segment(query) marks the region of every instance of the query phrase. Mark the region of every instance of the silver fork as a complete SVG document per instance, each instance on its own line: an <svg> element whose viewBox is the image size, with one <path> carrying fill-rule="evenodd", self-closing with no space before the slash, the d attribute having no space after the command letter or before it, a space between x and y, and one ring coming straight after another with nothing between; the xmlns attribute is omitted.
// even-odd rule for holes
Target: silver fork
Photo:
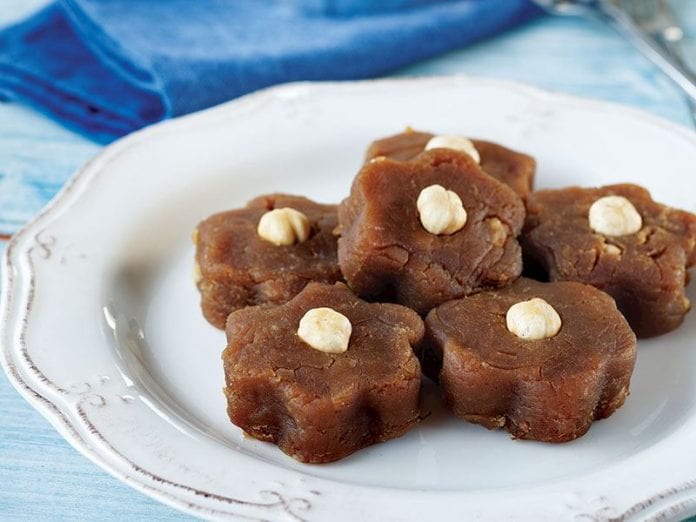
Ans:
<svg viewBox="0 0 696 522"><path fill-rule="evenodd" d="M684 37L683 31L677 22L669 4L666 0L635 0L629 1L623 0L621 5L638 24L642 27L645 32L662 46L669 50L674 56L683 61L682 51L680 45Z"/></svg>
<svg viewBox="0 0 696 522"><path fill-rule="evenodd" d="M687 99L691 108L691 115L696 126L696 75L686 65L679 54L672 54L673 50L668 47L664 47L637 22L626 10L627 6L631 5L632 9L643 9L642 14L647 18L649 6L638 6L645 0L533 0L550 13L566 15L582 15L599 19L612 25L630 41L648 58L664 72L683 92ZM674 30L668 35L678 36ZM671 25L678 27L675 23Z"/></svg>
<svg viewBox="0 0 696 522"><path fill-rule="evenodd" d="M623 0L622 4L633 19L648 35L654 41L668 53L685 70L693 72L685 60L682 46L684 38L684 32L677 21L667 0ZM694 124L696 125L696 100L687 96L686 98Z"/></svg>

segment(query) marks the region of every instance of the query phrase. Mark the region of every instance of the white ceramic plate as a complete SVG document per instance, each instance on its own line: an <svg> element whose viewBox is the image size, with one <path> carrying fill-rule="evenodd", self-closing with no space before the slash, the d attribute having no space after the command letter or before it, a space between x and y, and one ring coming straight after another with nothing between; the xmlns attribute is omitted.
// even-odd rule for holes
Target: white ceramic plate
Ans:
<svg viewBox="0 0 696 522"><path fill-rule="evenodd" d="M80 171L43 214L10 241L4 262L2 313L2 363L15 387L81 452L124 482L174 507L208 518L315 520L399 520L482 519L579 520L680 518L696 509L696 318L692 312L681 330L641 344L631 395L625 406L609 419L596 423L585 437L562 446L512 440L505 434L457 421L443 411L434 392L425 398L432 415L401 439L374 446L332 465L302 465L268 444L247 438L226 419L220 354L225 336L203 321L190 275L193 252L189 236L197 222L214 211L236 207L260 193L284 190L328 202L340 200L346 193L370 139L400 131L406 125L491 139L531 153L539 160L538 187L632 181L649 187L657 199L696 212L696 136L691 132L626 108L553 94L515 84L471 78L449 77L332 84L294 84L268 90L216 108L149 128L113 144Z"/></svg>

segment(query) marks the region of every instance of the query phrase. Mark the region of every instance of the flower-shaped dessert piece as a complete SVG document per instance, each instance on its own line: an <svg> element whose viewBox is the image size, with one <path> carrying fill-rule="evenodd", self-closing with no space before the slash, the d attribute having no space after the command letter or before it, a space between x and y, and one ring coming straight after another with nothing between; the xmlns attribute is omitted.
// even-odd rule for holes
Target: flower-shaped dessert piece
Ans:
<svg viewBox="0 0 696 522"><path fill-rule="evenodd" d="M688 280L687 269L696 263L696 216L684 211L673 209L653 201L648 191L636 185L621 184L595 188L570 188L535 192L527 199L528 215L521 241L526 256L545 270L552 281L571 280L590 284L610 294L639 337L650 337L668 332L680 326L690 306L684 290Z"/></svg>
<svg viewBox="0 0 696 522"><path fill-rule="evenodd" d="M427 373L438 379L445 404L460 418L492 429L504 428L516 438L553 442L563 442L577 438L587 431L594 420L608 417L623 404L628 394L636 353L636 338L610 296L588 285L572 282L543 283L521 278L510 287L448 302L431 311L426 320L426 340L423 358Z"/></svg>
<svg viewBox="0 0 696 522"><path fill-rule="evenodd" d="M534 158L526 154L515 151L495 143L472 138L470 142L479 158L480 166L485 172L508 185L521 197L525 199L533 189L534 178L536 170L536 162ZM430 133L413 130L409 128L402 133L379 139L371 143L366 152L366 161L381 157L404 161L409 160L424 151L435 135ZM442 139L431 142L430 146L444 145L448 143Z"/></svg>
<svg viewBox="0 0 696 522"><path fill-rule="evenodd" d="M524 206L520 198L506 185L485 174L470 155L454 150L438 148L424 152L409 161L382 159L365 164L354 180L350 196L339 205L339 227L342 235L338 248L339 263L347 282L358 295L373 298L385 294L393 295L396 301L424 314L442 302L474 293L486 288L502 287L518 278L522 268L521 251L516 239L524 220Z"/></svg>
<svg viewBox="0 0 696 522"><path fill-rule="evenodd" d="M303 462L321 463L338 460L364 447L403 435L419 418L418 401L421 377L420 363L413 352L424 336L424 324L415 312L395 304L367 303L359 299L342 283L331 285L312 283L285 305L251 307L233 312L227 322L228 345L223 355L229 416L232 422L254 437L277 444L283 452Z"/></svg>
<svg viewBox="0 0 696 522"><path fill-rule="evenodd" d="M319 204L303 197L279 194L257 197L248 203L246 207L213 215L199 224L194 232L196 250L195 279L201 294L201 305L204 315L210 323L219 328L224 328L227 317L231 311L247 306L262 304L282 304L296 295L311 281L331 283L342 280L337 260L337 237L333 234L337 224L336 206Z"/></svg>

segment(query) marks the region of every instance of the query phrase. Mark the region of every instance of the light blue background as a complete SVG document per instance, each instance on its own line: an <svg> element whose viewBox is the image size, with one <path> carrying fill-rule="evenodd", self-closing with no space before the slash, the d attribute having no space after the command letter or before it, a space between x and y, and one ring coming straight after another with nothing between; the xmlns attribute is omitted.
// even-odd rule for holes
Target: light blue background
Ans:
<svg viewBox="0 0 696 522"><path fill-rule="evenodd" d="M685 125L693 126L684 99L657 70L610 29L586 20L547 17L522 28L488 41L400 71L398 75L428 75L461 73L510 79L565 92L629 104ZM38 413L21 398L4 377L0 375L0 520L140 520L181 520L189 518L119 483L73 450ZM17 105L0 103L0 233L11 234L41 209L63 184L73 171L98 151L100 147L62 128L33 111ZM696 59L696 3L692 0L675 0L673 5L687 26L688 37L693 38L686 51ZM35 0L0 0L0 25L21 17L44 2Z"/></svg>

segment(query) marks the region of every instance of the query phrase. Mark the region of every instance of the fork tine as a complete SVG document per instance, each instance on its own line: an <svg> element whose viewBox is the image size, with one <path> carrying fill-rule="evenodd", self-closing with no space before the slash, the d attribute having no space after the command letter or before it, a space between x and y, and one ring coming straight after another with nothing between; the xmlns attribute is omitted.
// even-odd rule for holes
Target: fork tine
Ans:
<svg viewBox="0 0 696 522"><path fill-rule="evenodd" d="M639 23L643 23L650 20L654 15L656 10L656 6L652 0L622 0L621 3L622 8L635 20Z"/></svg>
<svg viewBox="0 0 696 522"><path fill-rule="evenodd" d="M688 70L688 66L684 62L682 52L679 45L683 38L683 34L667 0L620 0L620 4L624 11L640 29L660 47L671 56L675 63ZM693 95L686 94L686 99L691 118L696 127L696 102Z"/></svg>
<svg viewBox="0 0 696 522"><path fill-rule="evenodd" d="M684 32L678 24L672 8L667 0L658 0L658 9L662 18L669 26L663 32L664 38L671 42L677 42L683 40L684 36Z"/></svg>

